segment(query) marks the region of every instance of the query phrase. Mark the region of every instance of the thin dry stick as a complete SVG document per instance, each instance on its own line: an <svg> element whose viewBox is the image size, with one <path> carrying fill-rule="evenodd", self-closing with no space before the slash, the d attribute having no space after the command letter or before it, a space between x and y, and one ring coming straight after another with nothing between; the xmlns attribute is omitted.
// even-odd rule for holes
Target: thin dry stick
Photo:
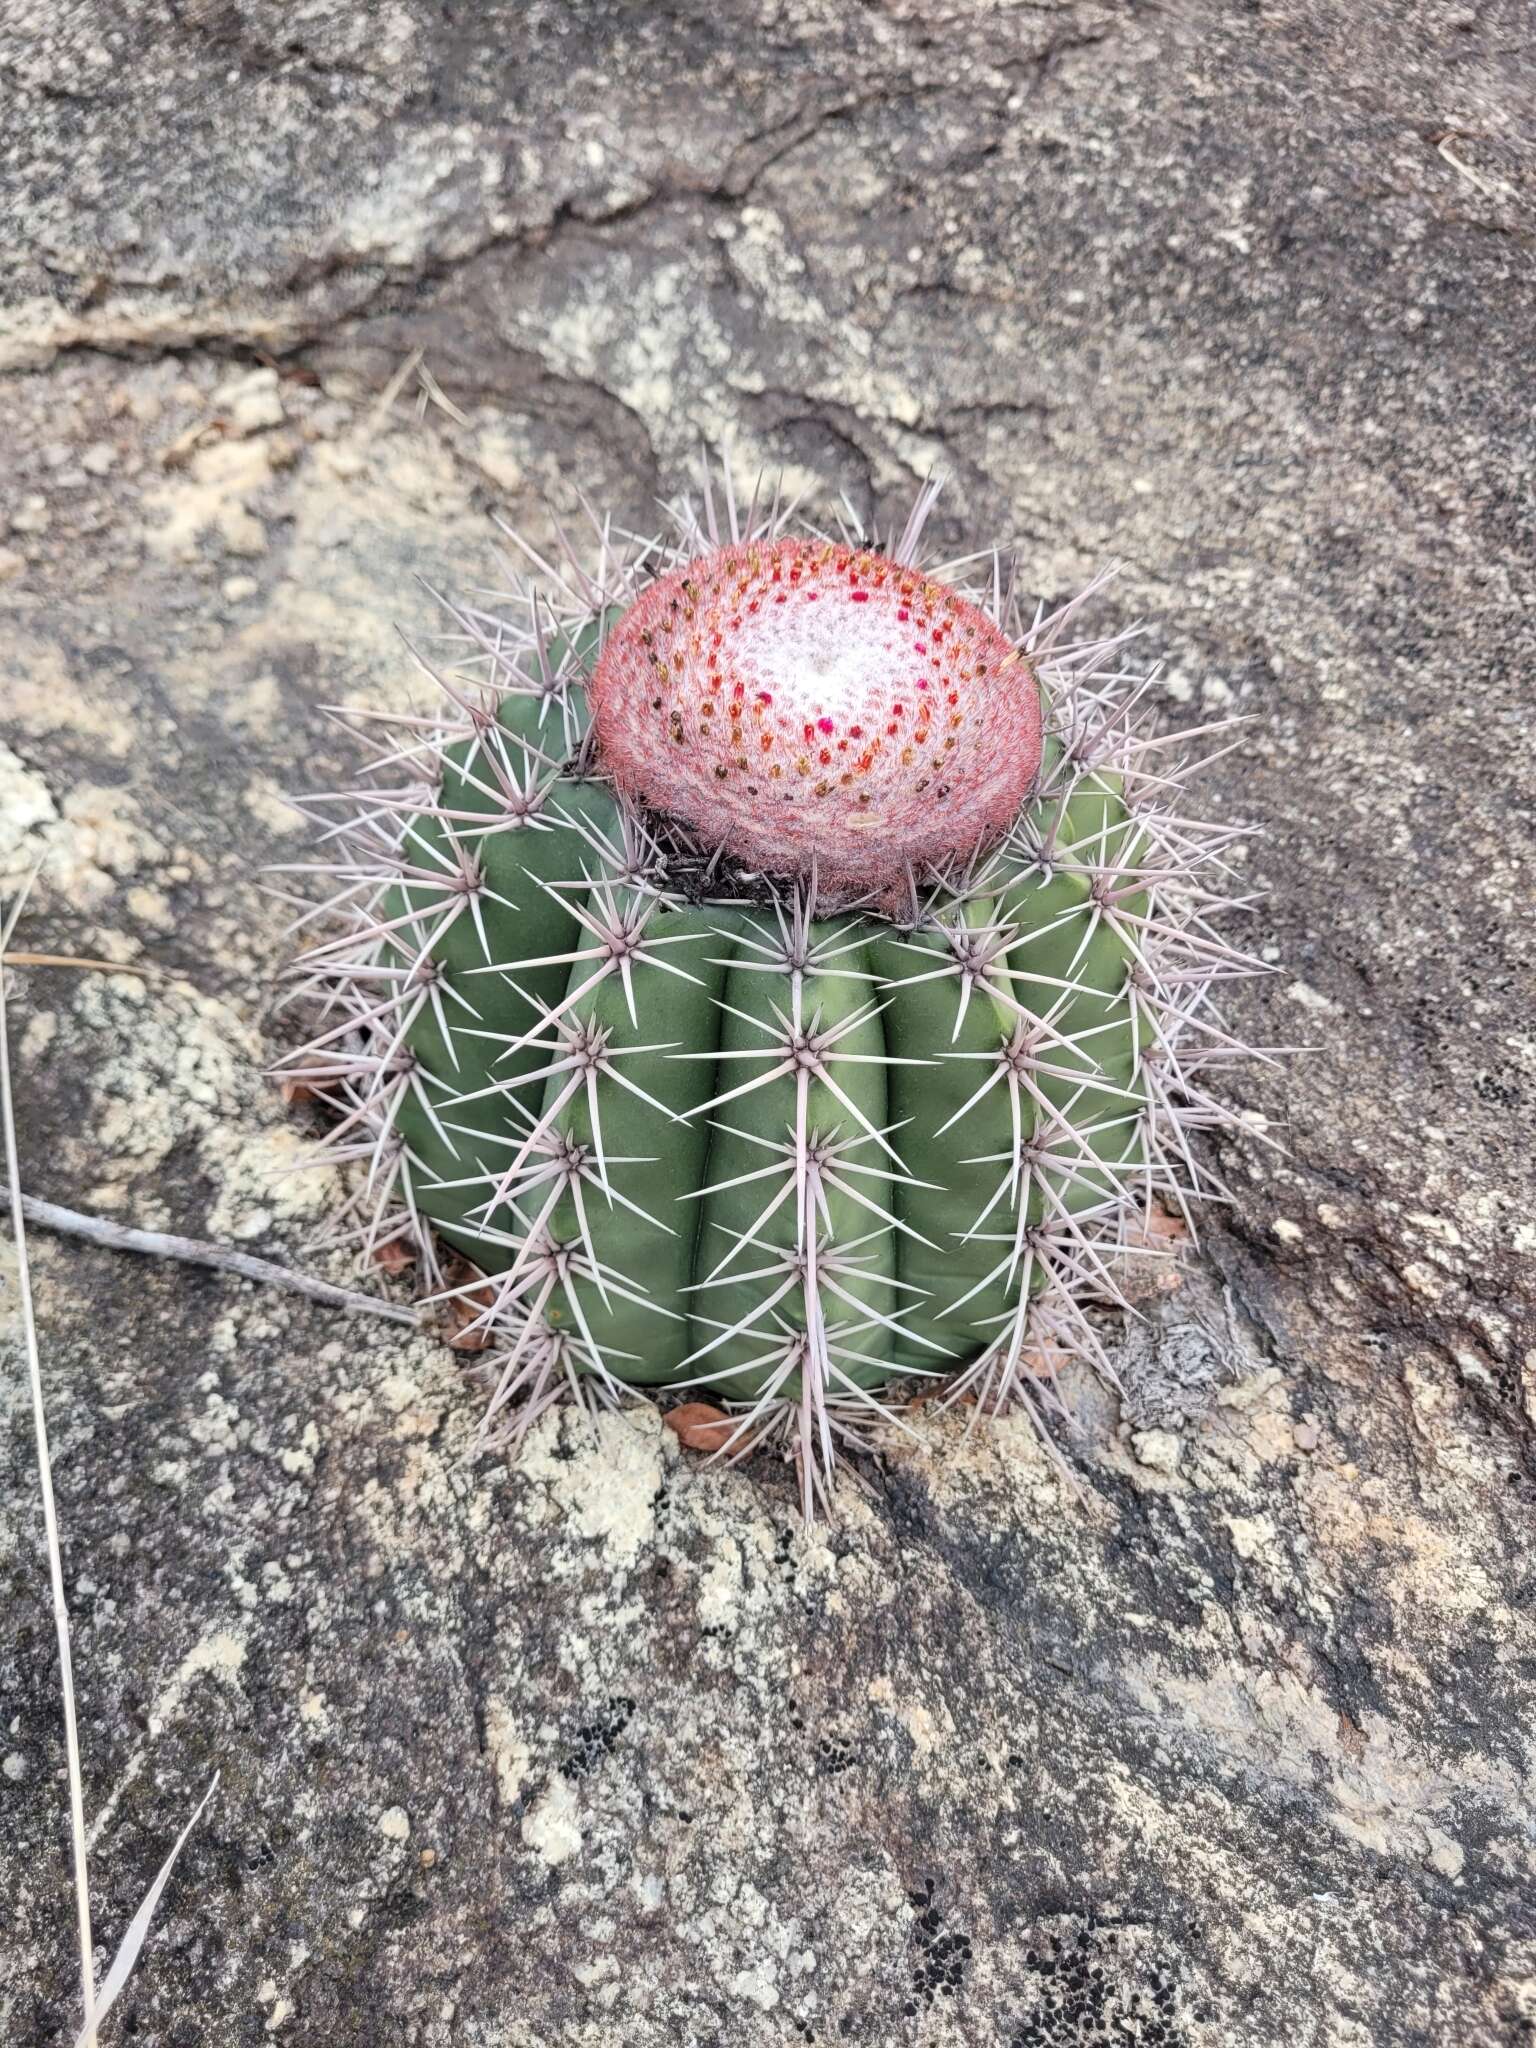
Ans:
<svg viewBox="0 0 1536 2048"><path fill-rule="evenodd" d="M1503 180L1486 176L1452 152L1451 143L1458 138L1453 134L1442 135L1437 144L1437 152L1451 168L1491 199L1498 200L1513 196L1512 188Z"/></svg>
<svg viewBox="0 0 1536 2048"><path fill-rule="evenodd" d="M370 441L388 414L413 373L417 371L424 357L424 348L417 346L396 370L378 395L360 430L360 438L365 442Z"/></svg>
<svg viewBox="0 0 1536 2048"><path fill-rule="evenodd" d="M4 966L70 968L136 976L155 979L183 979L153 965L115 962L98 958L25 951L8 951L2 956Z"/></svg>
<svg viewBox="0 0 1536 2048"><path fill-rule="evenodd" d="M72 1846L81 1956L83 2023L74 2048L99 2048L98 2027L122 1989L146 1940L153 1914L188 1837L210 1801L219 1781L218 1773L176 1841L127 1928L97 1998L89 1894L87 1851L71 1654L38 1349L23 1219L31 1205L18 1191L19 1167L10 1079L5 964L42 956L8 955L2 950L17 922L36 876L36 869L22 890L0 937L0 1110L17 1258L19 1288L33 1402L39 1469L60 1660L71 1810Z"/></svg>
<svg viewBox="0 0 1536 2048"><path fill-rule="evenodd" d="M96 2048L94 1955L90 1910L83 1794L69 1631L36 1328L32 1302L24 1220L25 1203L19 1192L19 1169L10 1078L5 970L0 966L0 1102L22 1318L34 1418L37 1457L60 1668L69 1786L72 1842L84 2014L83 2048ZM19 895L3 936L8 939L31 888L30 879Z"/></svg>
<svg viewBox="0 0 1536 2048"><path fill-rule="evenodd" d="M435 404L460 426L469 427L470 419L445 393L423 362L417 368L418 381L424 398L431 403Z"/></svg>
<svg viewBox="0 0 1536 2048"><path fill-rule="evenodd" d="M24 1194L14 1197L18 1201L21 1213L38 1226L115 1249L171 1259L226 1272L292 1291L330 1306L361 1311L399 1322L414 1323L417 1318L412 1310L293 1271L282 1265L200 1240L127 1226L103 1218L91 1216ZM11 1165L11 1189L15 1190L15 1165Z"/></svg>
<svg viewBox="0 0 1536 2048"><path fill-rule="evenodd" d="M195 1826L210 1802L219 1782L220 1774L216 1772L205 1794L174 1844L129 1924L101 1987L100 1999L75 2044L75 2048L94 2048L97 2028L123 1989L147 1937L154 1913L179 1856Z"/></svg>

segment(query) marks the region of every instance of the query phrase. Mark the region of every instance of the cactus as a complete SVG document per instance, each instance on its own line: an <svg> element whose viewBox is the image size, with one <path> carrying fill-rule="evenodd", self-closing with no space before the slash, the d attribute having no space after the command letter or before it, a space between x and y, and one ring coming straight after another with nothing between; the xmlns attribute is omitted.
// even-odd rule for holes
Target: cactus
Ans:
<svg viewBox="0 0 1536 2048"><path fill-rule="evenodd" d="M1126 636L1076 638L1082 600L1027 617L998 555L924 568L919 557L933 490L885 547L850 530L830 538L730 493L676 506L671 538L622 550L600 521L591 561L565 542L499 613L451 603L451 656L434 669L441 710L383 720L365 788L315 799L337 892L323 935L295 963L296 990L323 1003L314 1039L283 1066L336 1109L325 1157L364 1162L335 1230L375 1260L416 1262L434 1296L452 1304L490 1390L488 1434L515 1433L557 1399L614 1404L633 1390L704 1389L730 1415L723 1456L774 1443L797 1461L805 1512L826 1503L837 1458L893 1413L896 1384L924 1380L983 1409L1055 1407L1055 1365L1070 1354L1114 1380L1096 1311L1123 1301L1127 1261L1156 1254L1148 1213L1220 1192L1191 1135L1230 1116L1206 1082L1241 1050L1213 1002L1222 981L1256 969L1217 929L1235 829L1190 816L1187 768L1142 729L1149 681L1124 670Z"/></svg>

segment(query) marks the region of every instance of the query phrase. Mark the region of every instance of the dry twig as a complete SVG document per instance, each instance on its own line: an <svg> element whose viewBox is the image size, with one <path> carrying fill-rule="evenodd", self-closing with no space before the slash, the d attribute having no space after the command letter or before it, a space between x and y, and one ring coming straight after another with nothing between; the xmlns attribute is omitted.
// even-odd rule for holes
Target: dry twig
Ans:
<svg viewBox="0 0 1536 2048"><path fill-rule="evenodd" d="M415 1311L293 1271L285 1266L205 1241L127 1226L22 1194L18 1198L21 1214L39 1227L115 1249L174 1260L229 1273L294 1292L333 1307L356 1310L399 1322L415 1323Z"/></svg>
<svg viewBox="0 0 1536 2048"><path fill-rule="evenodd" d="M35 1318L33 1310L24 1220L26 1201L17 1193L19 1172L11 1087L4 975L0 968L0 1104L22 1320L34 1422L37 1459L59 1660L69 1788L72 1849L81 1968L85 2048L96 2048L94 1955L90 1909L82 1780L68 1619ZM8 939L30 891L31 880L21 890L3 934Z"/></svg>

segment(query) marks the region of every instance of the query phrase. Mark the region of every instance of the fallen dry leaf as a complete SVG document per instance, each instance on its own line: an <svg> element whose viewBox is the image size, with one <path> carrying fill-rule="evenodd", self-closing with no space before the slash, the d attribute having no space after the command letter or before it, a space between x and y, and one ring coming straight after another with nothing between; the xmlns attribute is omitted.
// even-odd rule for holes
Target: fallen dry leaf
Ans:
<svg viewBox="0 0 1536 2048"><path fill-rule="evenodd" d="M704 1452L715 1452L725 1447L738 1425L724 1410L707 1403L695 1402L683 1404L666 1412L663 1419L687 1447Z"/></svg>
<svg viewBox="0 0 1536 2048"><path fill-rule="evenodd" d="M922 1387L910 1395L904 1405L908 1412L917 1411L934 1402L954 1398L945 1384ZM958 1397L958 1404L974 1406L976 1398L973 1392L966 1392Z"/></svg>
<svg viewBox="0 0 1536 2048"><path fill-rule="evenodd" d="M488 1327L471 1328L475 1311L457 1303L455 1325L444 1340L451 1349L468 1352L484 1351L492 1346L493 1338Z"/></svg>
<svg viewBox="0 0 1536 2048"><path fill-rule="evenodd" d="M454 1258L445 1263L444 1276L450 1289L468 1288L472 1291L456 1294L446 1304L451 1331L446 1340L451 1348L466 1351L489 1349L494 1340L488 1327L472 1328L484 1310L493 1306L495 1292L477 1267L464 1258Z"/></svg>
<svg viewBox="0 0 1536 2048"><path fill-rule="evenodd" d="M1131 1300L1142 1300L1151 1295L1173 1293L1183 1284L1180 1256L1191 1240L1191 1231L1183 1216L1154 1202L1147 1214L1127 1228L1126 1245L1163 1254L1162 1260L1132 1258L1122 1261L1119 1274L1121 1288Z"/></svg>
<svg viewBox="0 0 1536 2048"><path fill-rule="evenodd" d="M1173 1250L1190 1238L1189 1225L1182 1215L1167 1209L1159 1203L1153 1203L1137 1240L1150 1245L1161 1245Z"/></svg>

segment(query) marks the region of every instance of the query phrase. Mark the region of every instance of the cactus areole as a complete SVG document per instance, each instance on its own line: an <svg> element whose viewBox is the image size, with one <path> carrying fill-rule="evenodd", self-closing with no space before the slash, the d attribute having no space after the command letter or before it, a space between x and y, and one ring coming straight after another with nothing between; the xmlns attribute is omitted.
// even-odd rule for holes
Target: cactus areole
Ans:
<svg viewBox="0 0 1536 2048"><path fill-rule="evenodd" d="M805 1512L829 1501L834 1465L924 1384L991 1409L1059 1406L1055 1369L1069 1355L1113 1379L1100 1311L1124 1303L1126 1272L1158 1252L1153 1207L1183 1209L1212 1186L1190 1132L1227 1119L1209 1076L1241 1050L1215 1005L1223 981L1256 969L1217 926L1238 829L1202 823L1181 764L1145 726L1146 680L1125 670L1124 639L1079 636L1080 602L1026 612L999 557L925 567L919 555L931 491L888 545L792 529L778 510L740 509L727 482L676 506L671 536L621 554L601 523L589 559L569 547L495 611L456 604L439 710L374 727L378 758L358 789L314 800L337 889L330 920L293 968L301 995L320 999L316 1036L284 1065L338 1112L323 1153L358 1164L336 1231L385 1264L414 1262L490 1390L488 1435L514 1435L558 1399L614 1404L633 1389L683 1390L726 1411L721 1456L775 1443L797 1462Z"/></svg>

